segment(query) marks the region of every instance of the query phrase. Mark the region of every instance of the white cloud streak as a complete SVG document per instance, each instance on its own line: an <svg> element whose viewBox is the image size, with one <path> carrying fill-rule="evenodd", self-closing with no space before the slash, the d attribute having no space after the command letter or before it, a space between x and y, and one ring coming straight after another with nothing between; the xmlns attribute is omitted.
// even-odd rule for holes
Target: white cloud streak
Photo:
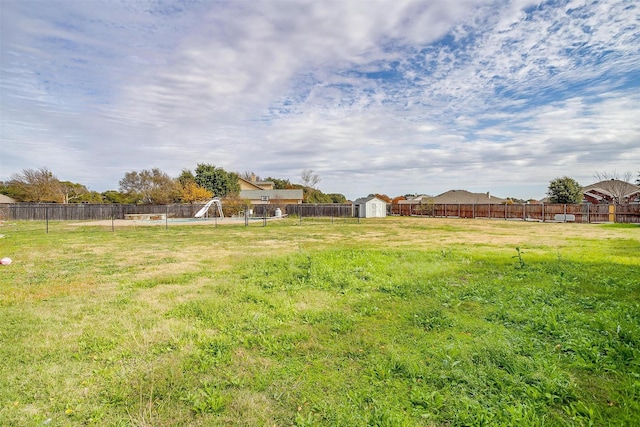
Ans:
<svg viewBox="0 0 640 427"><path fill-rule="evenodd" d="M249 170L298 182L302 169L313 169L322 177L321 189L354 198L375 192L397 195L411 192L438 193L453 188L499 193L503 196L542 197L551 178L567 174L587 184L598 170L636 171L640 166L640 95L640 9L630 1L371 1L176 2L164 1L108 2L88 1L24 2L9 0L2 3L0 85L0 181L25 168L48 167L62 179L84 183L99 191L115 188L126 171L158 167L173 175L202 161L236 171Z"/></svg>

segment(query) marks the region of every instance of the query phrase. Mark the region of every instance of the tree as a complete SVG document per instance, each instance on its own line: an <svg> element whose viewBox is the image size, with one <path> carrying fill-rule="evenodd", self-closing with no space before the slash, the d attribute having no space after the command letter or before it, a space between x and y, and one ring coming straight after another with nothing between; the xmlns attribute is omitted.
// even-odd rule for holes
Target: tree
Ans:
<svg viewBox="0 0 640 427"><path fill-rule="evenodd" d="M240 190L240 186L238 181L239 177L236 173L231 172L227 172L223 169L209 164L198 164L195 173L195 182L200 186L212 192L214 196L222 198L230 196L234 196L238 194Z"/></svg>
<svg viewBox="0 0 640 427"><path fill-rule="evenodd" d="M241 178L245 180L250 182L257 181L262 181L262 179L252 171L246 171L241 174L238 174Z"/></svg>
<svg viewBox="0 0 640 427"><path fill-rule="evenodd" d="M639 185L640 187L640 170L638 173L638 178L636 180L636 185Z"/></svg>
<svg viewBox="0 0 640 427"><path fill-rule="evenodd" d="M550 182L547 193L551 203L568 204L576 204L582 202L582 188L576 180L566 176L564 177L555 179Z"/></svg>
<svg viewBox="0 0 640 427"><path fill-rule="evenodd" d="M75 203L93 203L97 204L104 203L104 198L103 200L102 194L96 191L87 191L89 192L84 193L74 200Z"/></svg>
<svg viewBox="0 0 640 427"><path fill-rule="evenodd" d="M508 201L512 202L507 204L523 204L527 203L527 200L522 199L514 197L507 197L507 201L510 202Z"/></svg>
<svg viewBox="0 0 640 427"><path fill-rule="evenodd" d="M195 182L195 177L191 171L192 170L186 169L181 170L181 174L177 179L180 185L183 187L189 183L190 182Z"/></svg>
<svg viewBox="0 0 640 427"><path fill-rule="evenodd" d="M135 200L136 203L153 204L167 204L175 202L179 198L180 190L177 180L173 179L156 167L150 170L143 170L139 173L135 171L126 173L123 179L119 182L120 190Z"/></svg>
<svg viewBox="0 0 640 427"><path fill-rule="evenodd" d="M305 169L304 171L303 169L301 176L302 182L305 187L307 187L315 189L317 184L319 183L321 179L320 178L318 174L313 174L314 171L309 169Z"/></svg>
<svg viewBox="0 0 640 427"><path fill-rule="evenodd" d="M102 193L101 192L102 199L105 203L126 204L132 204L137 202L130 196L121 192L114 190L108 190Z"/></svg>
<svg viewBox="0 0 640 427"><path fill-rule="evenodd" d="M187 169L183 169L180 176L177 179L181 189L181 194L180 198L183 203L192 203L212 198L214 194L210 191L197 184L195 177L191 171Z"/></svg>
<svg viewBox="0 0 640 427"><path fill-rule="evenodd" d="M598 186L610 194L613 202L615 204L625 203L625 197L628 193L630 183L632 176L632 172L627 172L619 176L617 172L595 172L594 177L599 181Z"/></svg>
<svg viewBox="0 0 640 427"><path fill-rule="evenodd" d="M289 189L293 188L291 182L287 179L278 179L271 177L267 177L264 181L269 181L274 183L274 189Z"/></svg>
<svg viewBox="0 0 640 427"><path fill-rule="evenodd" d="M334 203L330 196L327 195L318 190L316 190L310 187L306 187L307 191L306 196L306 203ZM303 192L304 194L304 189Z"/></svg>
<svg viewBox="0 0 640 427"><path fill-rule="evenodd" d="M200 186L194 181L191 181L182 186L181 197L182 202L187 203L192 203L207 200L205 199L210 199L214 196L212 192Z"/></svg>
<svg viewBox="0 0 640 427"><path fill-rule="evenodd" d="M392 201L392 199L388 196L389 195L376 193L377 194L371 194L368 196L373 196L378 198L379 199L384 201L387 203L391 203Z"/></svg>
<svg viewBox="0 0 640 427"><path fill-rule="evenodd" d="M74 200L78 200L85 194L89 193L87 187L81 184L68 181L59 182L60 187L60 191L62 195L62 203L67 204Z"/></svg>
<svg viewBox="0 0 640 427"><path fill-rule="evenodd" d="M328 193L327 195L332 201L332 203L346 203L347 201L346 197L342 194L338 193Z"/></svg>
<svg viewBox="0 0 640 427"><path fill-rule="evenodd" d="M10 197L14 199L18 200L18 196L16 195L15 188L11 187L10 183L12 182L9 181L5 182L0 182L0 194L2 194Z"/></svg>
<svg viewBox="0 0 640 427"><path fill-rule="evenodd" d="M16 200L24 202L58 202L62 201L62 194L58 178L50 171L44 167L39 169L24 169L21 173L15 174L11 177L11 180L7 183L8 191Z"/></svg>

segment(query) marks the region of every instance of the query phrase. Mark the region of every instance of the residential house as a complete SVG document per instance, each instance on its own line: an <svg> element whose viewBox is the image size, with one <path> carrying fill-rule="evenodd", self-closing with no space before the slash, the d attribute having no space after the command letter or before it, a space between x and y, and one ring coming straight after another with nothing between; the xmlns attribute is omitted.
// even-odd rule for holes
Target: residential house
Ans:
<svg viewBox="0 0 640 427"><path fill-rule="evenodd" d="M507 203L507 200L492 195L488 192L484 193L474 193L464 190L451 190L436 196L429 196L421 195L411 199L410 200L400 201L399 204L421 205L432 204L503 204Z"/></svg>
<svg viewBox="0 0 640 427"><path fill-rule="evenodd" d="M508 203L506 199L499 198L490 194L490 192L482 193L474 193L464 190L451 190L434 197L433 203L438 204L503 204Z"/></svg>
<svg viewBox="0 0 640 427"><path fill-rule="evenodd" d="M421 194L407 199L398 201L398 204L405 205L416 205L429 204L433 204L433 196Z"/></svg>
<svg viewBox="0 0 640 427"><path fill-rule="evenodd" d="M640 187L621 180L610 179L598 182L582 188L584 202L595 204L634 203L640 203Z"/></svg>
<svg viewBox="0 0 640 427"><path fill-rule="evenodd" d="M303 189L275 189L272 181L257 181L254 174L249 181L239 177L240 192L238 197L249 200L251 204L257 205L258 204L300 204L303 200Z"/></svg>

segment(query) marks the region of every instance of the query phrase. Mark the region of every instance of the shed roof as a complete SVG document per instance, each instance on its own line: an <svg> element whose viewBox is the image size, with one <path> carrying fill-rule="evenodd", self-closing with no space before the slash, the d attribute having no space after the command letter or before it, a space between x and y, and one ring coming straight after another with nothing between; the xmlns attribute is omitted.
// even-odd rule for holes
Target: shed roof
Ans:
<svg viewBox="0 0 640 427"><path fill-rule="evenodd" d="M3 194L0 194L0 203L6 204L15 203L17 202L12 198Z"/></svg>
<svg viewBox="0 0 640 427"><path fill-rule="evenodd" d="M376 200L382 203L386 203L385 201L375 196L369 196L365 197L359 198L354 201L354 204L363 204L373 200Z"/></svg>

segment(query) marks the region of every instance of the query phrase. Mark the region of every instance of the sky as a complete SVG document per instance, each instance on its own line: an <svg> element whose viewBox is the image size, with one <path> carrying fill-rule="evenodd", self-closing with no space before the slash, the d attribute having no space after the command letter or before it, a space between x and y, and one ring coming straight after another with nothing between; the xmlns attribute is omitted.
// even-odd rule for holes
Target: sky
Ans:
<svg viewBox="0 0 640 427"><path fill-rule="evenodd" d="M435 195L453 189L490 193L499 197L544 198L550 181L566 175L585 185L595 182L596 172L640 174L640 5L637 1L587 0L530 1L526 0L332 0L196 1L0 0L0 182L26 169L48 168L58 179L80 183L95 191L116 190L126 172L157 168L174 177L205 162L235 172L300 182L303 169L311 170L320 177L318 188L326 193L343 193L349 200L375 193L397 196L412 193Z"/></svg>

